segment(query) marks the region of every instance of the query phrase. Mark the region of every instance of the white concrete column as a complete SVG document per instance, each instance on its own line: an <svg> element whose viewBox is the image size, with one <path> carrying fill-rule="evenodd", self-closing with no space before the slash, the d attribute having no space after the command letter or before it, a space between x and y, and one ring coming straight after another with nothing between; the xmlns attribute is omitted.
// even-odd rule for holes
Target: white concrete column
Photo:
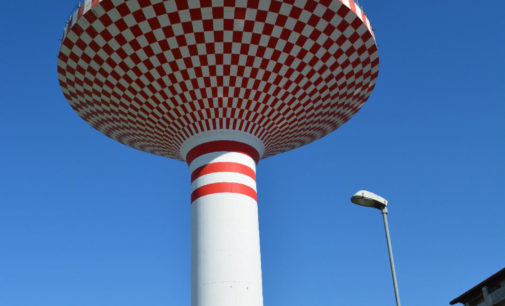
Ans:
<svg viewBox="0 0 505 306"><path fill-rule="evenodd" d="M258 213L255 176L257 163L264 150L263 144L256 137L234 131L212 131L197 135L186 141L181 148L181 155L185 157L191 173L192 260L192 306L263 306Z"/></svg>

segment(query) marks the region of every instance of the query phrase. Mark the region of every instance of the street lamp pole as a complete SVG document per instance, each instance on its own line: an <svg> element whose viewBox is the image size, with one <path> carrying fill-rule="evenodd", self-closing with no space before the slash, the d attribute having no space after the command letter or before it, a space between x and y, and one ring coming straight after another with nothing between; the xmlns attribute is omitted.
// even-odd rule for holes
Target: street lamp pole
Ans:
<svg viewBox="0 0 505 306"><path fill-rule="evenodd" d="M397 306L401 306L400 302L398 286L392 248L387 217L388 211L387 207L388 201L385 199L375 194L365 190L361 190L354 194L351 198L351 202L362 206L371 207L381 210L383 217L385 231L389 255L389 259L390 263L395 295L396 302Z"/></svg>
<svg viewBox="0 0 505 306"><path fill-rule="evenodd" d="M383 207L381 211L383 216L384 225L386 236L387 244L388 246L389 258L391 269L395 294L395 297L397 306L401 306L400 301L398 286L395 267L391 241L390 236L388 222L387 216L388 212L388 210L386 206Z"/></svg>

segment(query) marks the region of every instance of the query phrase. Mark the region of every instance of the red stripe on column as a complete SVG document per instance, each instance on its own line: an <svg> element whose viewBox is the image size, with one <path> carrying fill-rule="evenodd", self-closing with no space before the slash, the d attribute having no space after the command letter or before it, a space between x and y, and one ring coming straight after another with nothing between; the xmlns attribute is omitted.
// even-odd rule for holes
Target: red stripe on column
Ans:
<svg viewBox="0 0 505 306"><path fill-rule="evenodd" d="M204 165L194 170L191 175L191 182L192 182L199 177L208 174L219 172L230 172L243 174L248 176L255 180L256 178L255 171L249 167L242 164L230 162L215 162L217 163L212 163Z"/></svg>
<svg viewBox="0 0 505 306"><path fill-rule="evenodd" d="M210 142L204 143L197 146L192 149L187 153L186 158L188 165L195 159L200 156L204 154L223 151L242 153L247 155L254 159L257 163L259 160L259 154L257 150L253 147L244 143L235 141L212 141Z"/></svg>
<svg viewBox="0 0 505 306"><path fill-rule="evenodd" d="M257 194L255 190L248 186L237 183L233 183L226 182L222 183L215 183L206 185L196 189L192 192L191 197L191 202L193 202L197 199L203 196L219 193L235 193L244 195L248 196L257 201Z"/></svg>

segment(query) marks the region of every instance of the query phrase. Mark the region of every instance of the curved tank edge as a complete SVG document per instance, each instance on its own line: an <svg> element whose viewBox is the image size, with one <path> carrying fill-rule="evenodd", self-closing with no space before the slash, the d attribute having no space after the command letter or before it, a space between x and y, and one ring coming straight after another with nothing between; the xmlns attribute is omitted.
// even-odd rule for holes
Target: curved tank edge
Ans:
<svg viewBox="0 0 505 306"><path fill-rule="evenodd" d="M61 40L65 39L69 31L77 22L82 16L94 7L102 2L110 0L85 0L82 4L78 4L77 7L67 20L64 27L62 38ZM375 40L374 32L372 27L370 21L362 8L353 0L332 0L335 1L339 1L350 9L357 17L361 19L367 28L374 39Z"/></svg>

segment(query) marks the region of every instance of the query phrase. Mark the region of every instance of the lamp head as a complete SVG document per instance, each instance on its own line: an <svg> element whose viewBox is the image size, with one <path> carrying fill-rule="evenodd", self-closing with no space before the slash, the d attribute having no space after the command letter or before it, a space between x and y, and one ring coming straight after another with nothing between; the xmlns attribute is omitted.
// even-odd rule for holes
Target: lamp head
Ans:
<svg viewBox="0 0 505 306"><path fill-rule="evenodd" d="M376 208L380 210L384 209L387 206L388 202L387 200L371 192L365 190L361 190L357 192L351 197L351 202L355 204L362 205L360 206L372 207Z"/></svg>

